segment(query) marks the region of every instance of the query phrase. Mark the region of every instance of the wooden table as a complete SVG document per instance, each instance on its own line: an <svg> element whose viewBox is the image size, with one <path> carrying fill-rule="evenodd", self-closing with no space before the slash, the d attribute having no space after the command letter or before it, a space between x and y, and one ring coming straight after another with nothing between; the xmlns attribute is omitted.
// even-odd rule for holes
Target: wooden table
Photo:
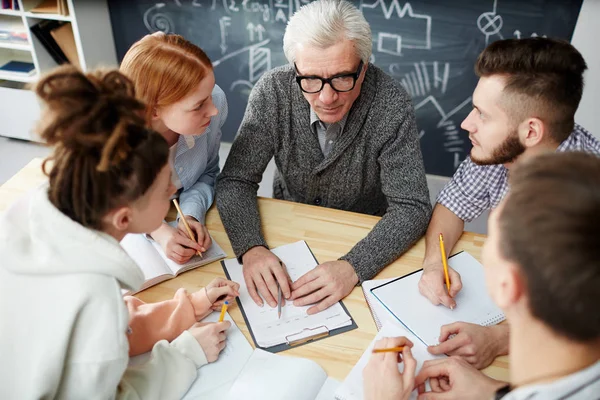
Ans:
<svg viewBox="0 0 600 400"><path fill-rule="evenodd" d="M274 247L305 239L320 263L336 259L350 250L353 245L366 236L380 218L373 216L266 198L259 198L258 202L265 237L269 245ZM358 325L358 329L287 351L283 354L312 359L324 368L329 376L341 380L345 378L374 337L377 331L360 287L356 287L343 301ZM192 292L208 284L213 278L225 275L218 261L186 273L139 293L138 297L147 302L155 302L171 298L180 286ZM0 188L0 213L21 195L46 180L40 169L41 160L36 158ZM378 274L376 279L399 276L421 268L425 247L423 238L401 257ZM212 207L206 216L206 225L213 236L230 258L234 255L216 208ZM480 260L485 236L465 231L454 251L465 250ZM500 356L485 372L494 378L508 380L508 359ZM253 343L238 307L230 307L229 312L250 343Z"/></svg>

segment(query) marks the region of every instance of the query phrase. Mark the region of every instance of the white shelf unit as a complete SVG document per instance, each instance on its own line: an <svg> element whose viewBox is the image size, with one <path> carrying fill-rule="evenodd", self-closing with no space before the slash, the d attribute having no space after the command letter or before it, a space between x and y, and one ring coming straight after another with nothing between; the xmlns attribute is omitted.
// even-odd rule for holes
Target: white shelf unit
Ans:
<svg viewBox="0 0 600 400"><path fill-rule="evenodd" d="M31 62L35 67L35 74L31 76L17 76L13 74L0 72L0 135L27 140L39 140L32 131L40 116L40 108L34 93L27 88L27 83L35 82L40 76L58 66L46 49L29 28L43 20L54 20L70 22L80 65L84 71L100 66L114 67L118 66L108 7L105 0L67 0L69 15L45 14L30 12L43 0L18 0L21 11L0 10L0 21L10 18L21 21L28 37L27 43L0 43L0 65L12 60Z"/></svg>

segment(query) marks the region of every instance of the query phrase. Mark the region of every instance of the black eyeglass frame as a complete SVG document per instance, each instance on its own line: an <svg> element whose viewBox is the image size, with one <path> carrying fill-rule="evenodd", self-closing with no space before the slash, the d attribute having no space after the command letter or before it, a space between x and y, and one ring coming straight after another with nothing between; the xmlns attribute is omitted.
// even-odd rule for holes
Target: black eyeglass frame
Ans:
<svg viewBox="0 0 600 400"><path fill-rule="evenodd" d="M331 88L337 92L347 92L352 91L355 87L357 81L363 69L364 64L362 59L359 64L356 72L352 73L341 74L335 75L329 78L323 78L318 76L312 75L299 75L299 72L295 63L294 62L294 67L297 74L296 81L301 90L306 93L311 94L317 93L321 91L324 87L326 83L330 85ZM336 89L332 83L333 80L339 78L345 78L348 77L353 77L353 83L351 88L347 90L340 90ZM319 79L321 82L321 86L319 90L313 91L308 91L303 88L301 82L305 79Z"/></svg>

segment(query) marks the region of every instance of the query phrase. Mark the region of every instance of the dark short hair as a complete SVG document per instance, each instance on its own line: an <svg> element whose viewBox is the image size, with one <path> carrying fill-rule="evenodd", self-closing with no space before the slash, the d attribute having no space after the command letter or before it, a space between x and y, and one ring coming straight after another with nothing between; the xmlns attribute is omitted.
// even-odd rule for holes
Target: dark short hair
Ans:
<svg viewBox="0 0 600 400"><path fill-rule="evenodd" d="M565 140L574 129L574 116L580 102L584 85L583 73L587 68L586 62L580 53L568 41L539 37L532 38L500 40L492 43L478 57L475 67L476 74L480 77L488 77L494 75L506 75L506 84L504 91L503 102L507 111L516 124L530 117L536 117L542 120L548 129L551 138L559 143Z"/></svg>
<svg viewBox="0 0 600 400"><path fill-rule="evenodd" d="M590 154L575 152L545 154L518 164L511 173L509 193L498 217L501 255L518 264L526 283L530 309L533 315L559 334L577 342L588 342L600 338L600 314L598 306L600 293L600 158Z"/></svg>

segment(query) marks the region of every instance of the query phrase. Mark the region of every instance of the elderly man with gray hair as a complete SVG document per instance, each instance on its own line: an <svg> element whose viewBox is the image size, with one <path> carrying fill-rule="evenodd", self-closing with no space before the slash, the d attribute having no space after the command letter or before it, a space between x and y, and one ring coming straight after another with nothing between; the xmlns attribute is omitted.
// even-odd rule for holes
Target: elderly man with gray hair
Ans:
<svg viewBox="0 0 600 400"><path fill-rule="evenodd" d="M216 199L219 212L235 253L242 264L244 276L250 295L258 305L276 306L279 284L285 298L298 306L316 304L307 311L311 314L324 310L350 293L355 285L371 278L410 247L426 231L431 209L413 108L409 97L403 87L369 61L372 49L371 30L362 13L348 1L319 0L303 6L290 20L284 35L284 52L290 64L265 73L252 90L243 120L217 184ZM264 171L273 155L278 170L274 180L274 198L375 215L382 217L369 234L338 260L325 262L290 284L279 259L269 251L261 230L256 193Z"/></svg>

